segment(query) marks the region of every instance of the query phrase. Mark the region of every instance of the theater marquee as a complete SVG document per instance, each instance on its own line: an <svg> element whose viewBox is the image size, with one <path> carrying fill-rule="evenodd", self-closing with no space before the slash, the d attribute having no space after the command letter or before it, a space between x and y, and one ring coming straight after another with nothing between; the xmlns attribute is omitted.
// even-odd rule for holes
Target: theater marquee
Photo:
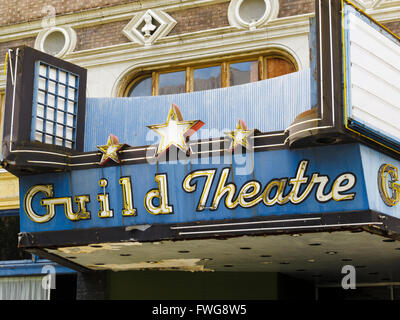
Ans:
<svg viewBox="0 0 400 320"><path fill-rule="evenodd" d="M142 201L146 212L153 215L175 214L174 209L178 205L171 202L168 190L173 189L175 193L183 193L175 198L184 203L184 192L193 193L197 191L201 194L197 201L197 208L189 208L198 212L207 210L217 211L221 205L228 209L243 208L251 208L261 204L266 207L281 206L289 204L302 204L310 196L318 203L349 201L354 200L356 193L351 191L356 185L356 176L352 173L343 173L333 179L327 175L314 172L307 173L308 160L304 160L299 163L294 176L274 179L269 181L263 186L259 180L250 180L239 186L232 182L228 182L231 170L230 168L223 168L218 177L218 169L203 169L194 171L185 176L182 182L169 181L166 173L154 175L157 188L149 190ZM51 184L32 186L27 192L24 198L24 211L33 222L40 223L46 223L55 217L57 205L61 208L68 220L73 221L85 220L93 218L86 205L90 202L91 189L97 190L96 183L93 180L93 187L81 195L54 197L56 187ZM98 186L103 189L103 193L97 194L97 218L114 218L114 214L119 214L124 217L136 216L140 214L134 205L135 201L133 191L138 187L132 185L132 180L137 180L128 175L117 179L121 190L111 189L121 195L119 204L111 203L108 189L109 181L102 177L98 182ZM45 211L44 215L37 213L33 208L34 198ZM122 207L122 212L114 213L112 207ZM78 210L74 213L73 200L76 204ZM199 187L199 181L204 180L203 184ZM114 185L117 181L111 181ZM210 212L210 216L216 214Z"/></svg>
<svg viewBox="0 0 400 320"><path fill-rule="evenodd" d="M276 79L271 79L235 87L166 96L127 98L86 98L86 70L27 47L10 49L8 59L6 104L1 155L2 166L20 178L20 223L19 246L65 265L79 269L65 248L82 246L91 250L99 246L112 247L109 243L127 244L168 242L174 246L176 240L198 241L211 238L232 239L239 236L253 236L360 230L392 236L400 233L397 220L400 216L399 158L399 133L396 126L381 127L382 122L388 122L381 112L369 113L374 101L367 97L373 92L384 108L397 101L383 101L382 92L374 92L379 86L363 87L380 81L382 77L377 69L371 76L373 81L365 83L362 47L367 36L389 48L384 57L368 55L369 61L384 60L394 64L393 56L388 52L398 53L398 39L347 1L326 1L316 0L316 19L312 21L310 34L311 68ZM83 259L80 263L90 269L93 265ZM396 73L391 71L387 76L396 77ZM391 87L387 92L399 91Z"/></svg>

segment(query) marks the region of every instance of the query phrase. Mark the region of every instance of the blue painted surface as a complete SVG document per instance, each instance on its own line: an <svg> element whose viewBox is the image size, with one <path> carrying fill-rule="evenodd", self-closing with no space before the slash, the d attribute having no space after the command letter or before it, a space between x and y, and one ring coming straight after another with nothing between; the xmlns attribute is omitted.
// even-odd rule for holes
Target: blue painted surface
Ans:
<svg viewBox="0 0 400 320"><path fill-rule="evenodd" d="M384 164L390 164L400 169L400 161L394 159L382 153L376 151L372 149L365 146L361 146L361 154L363 166L365 174L365 184L369 203L369 207L373 210L387 214L395 217L400 219L400 204L393 207L387 206L382 200L378 188L378 179L377 174L380 168Z"/></svg>
<svg viewBox="0 0 400 320"><path fill-rule="evenodd" d="M192 140L223 137L223 131L230 131L235 128L239 119L245 121L249 129L257 129L263 132L281 131L287 128L294 120L297 115L311 108L310 79L310 70L308 69L277 78L226 88L189 93L150 97L122 98L87 98L85 137L85 151L97 150L96 146L105 144L110 133L116 135L120 142L126 143L132 146L141 146L150 145L158 142L159 137L145 126L164 123L173 102L179 106L184 120L202 120L205 124L198 133L192 136Z"/></svg>
<svg viewBox="0 0 400 320"><path fill-rule="evenodd" d="M315 186L310 194L302 203L267 206L262 202L252 208L238 207L232 210L227 208L222 200L217 211L195 211L205 182L205 178L197 178L198 188L194 193L186 193L182 187L182 182L191 171L202 169L217 169L217 174L212 186L207 205L209 207L222 170L231 164L222 158L210 158L210 163L178 163L174 164L162 163L157 166L149 164L129 165L74 171L70 173L61 173L26 176L20 179L20 196L22 209L25 193L35 184L54 184L55 197L62 197L82 195L90 195L90 201L87 205L87 210L91 212L91 220L71 221L66 218L63 205L56 206L56 216L48 222L40 224L31 221L25 213L21 211L21 232L37 232L55 230L95 228L148 224L164 224L227 219L235 219L277 215L354 211L368 209L368 202L365 186L360 148L358 144L336 146L262 152L247 155L244 159L248 164L254 156L254 171L243 174L246 163L241 165L233 163L232 167L233 173L229 177L228 182L234 182L237 187L236 196L240 187L250 180L260 181L263 190L272 179L294 178L299 164L302 160L310 160L305 175L309 177L314 173L330 176L326 191L330 190L335 179L346 171L356 175L356 185L350 190L356 194L354 200L336 202L332 200L322 204L315 199ZM169 202L174 208L174 213L166 215L152 215L145 210L144 201L147 192L158 187L154 177L158 174L166 173L168 177ZM134 217L122 217L122 189L119 183L119 178L130 175L132 181L134 206L138 214ZM108 179L106 191L109 195L111 207L114 211L114 218L99 218L97 213L101 209L96 196L104 191L98 184L100 178ZM46 214L46 208L39 205L42 195L34 196L33 207L38 214ZM288 185L286 190L291 191Z"/></svg>
<svg viewBox="0 0 400 320"><path fill-rule="evenodd" d="M18 260L0 261L0 277L15 276L21 276L28 275L26 276L39 275L45 275L49 272L48 270L48 266L54 267L55 274L67 274L76 273L76 271L59 265L49 260L39 259L36 263L31 260Z"/></svg>

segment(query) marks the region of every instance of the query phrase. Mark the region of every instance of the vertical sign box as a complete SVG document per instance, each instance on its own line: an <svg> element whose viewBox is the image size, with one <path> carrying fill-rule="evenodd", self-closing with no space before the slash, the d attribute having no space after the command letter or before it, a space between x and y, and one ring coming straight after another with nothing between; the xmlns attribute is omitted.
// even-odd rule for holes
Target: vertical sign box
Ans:
<svg viewBox="0 0 400 320"><path fill-rule="evenodd" d="M3 135L1 155L3 164L12 171L14 166L18 170L23 167L29 171L33 164L28 165L27 160L34 160L38 157L49 159L49 167L53 156L61 156L78 152L83 152L84 140L87 71L83 68L26 46L8 49L6 98L3 128Z"/></svg>

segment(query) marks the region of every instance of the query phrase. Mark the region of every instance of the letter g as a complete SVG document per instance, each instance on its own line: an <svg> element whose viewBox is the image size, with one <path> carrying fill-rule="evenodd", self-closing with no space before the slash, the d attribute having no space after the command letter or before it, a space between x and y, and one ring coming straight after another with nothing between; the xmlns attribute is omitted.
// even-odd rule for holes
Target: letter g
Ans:
<svg viewBox="0 0 400 320"><path fill-rule="evenodd" d="M386 205L392 207L398 204L400 200L400 194L399 190L400 188L400 184L395 182L399 180L398 168L389 164L385 164L380 167L378 175L378 188L382 199Z"/></svg>
<svg viewBox="0 0 400 320"><path fill-rule="evenodd" d="M33 209L32 206L32 201L34 197L37 193L43 192L47 198L49 198L53 196L53 189L52 185L38 185L31 187L26 194L24 201L24 209L29 218L33 221L37 223L43 223L47 222L53 218L55 214L55 210L50 210L50 214L48 208L47 208L46 214L42 215L37 214Z"/></svg>

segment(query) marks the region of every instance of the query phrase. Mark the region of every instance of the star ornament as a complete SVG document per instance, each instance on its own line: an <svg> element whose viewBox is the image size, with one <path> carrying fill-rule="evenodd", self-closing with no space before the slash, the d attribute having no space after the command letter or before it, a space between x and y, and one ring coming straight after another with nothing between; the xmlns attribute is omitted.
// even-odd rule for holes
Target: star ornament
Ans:
<svg viewBox="0 0 400 320"><path fill-rule="evenodd" d="M97 146L97 148L101 151L102 155L102 157L99 164L103 165L109 161L110 159L117 163L121 163L120 162L118 154L121 149L126 145L124 144L120 144L117 137L115 135L111 134L110 134L108 138L107 144L102 146Z"/></svg>
<svg viewBox="0 0 400 320"><path fill-rule="evenodd" d="M248 130L246 125L244 121L240 119L235 130L231 132L226 132L225 134L229 136L231 140L231 143L229 149L234 150L239 144L249 150L252 150L252 143L249 142L249 137L253 136L255 130Z"/></svg>
<svg viewBox="0 0 400 320"><path fill-rule="evenodd" d="M204 122L197 120L187 121L183 121L182 115L178 106L173 104L170 110L165 124L150 125L148 128L154 131L161 136L161 139L155 154L156 157L164 153L173 145L185 153L189 153L190 149L187 143L190 136L199 130L204 124Z"/></svg>

